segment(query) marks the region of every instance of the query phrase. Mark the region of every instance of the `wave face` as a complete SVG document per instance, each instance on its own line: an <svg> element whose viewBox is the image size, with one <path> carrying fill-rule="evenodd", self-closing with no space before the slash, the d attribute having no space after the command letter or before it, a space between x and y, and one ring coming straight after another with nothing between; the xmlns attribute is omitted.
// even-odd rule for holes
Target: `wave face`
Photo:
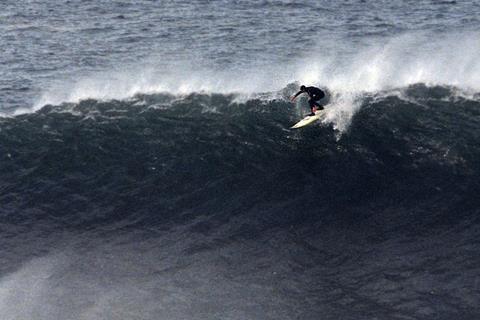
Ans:
<svg viewBox="0 0 480 320"><path fill-rule="evenodd" d="M327 319L473 318L478 313L478 262L480 166L480 104L477 97L459 97L455 88L417 84L389 94L365 94L348 127L339 132L335 113L329 113L323 122L295 132L288 129L306 109L298 109L281 99L240 99L232 94L193 94L182 96L163 94L137 95L131 99L102 101L92 99L58 105L47 105L38 112L0 120L0 189L2 241L7 260L0 285L0 308L8 319L46 319L62 313L67 319L183 318L274 319L317 318L321 313ZM294 89L289 87L278 95L287 95ZM20 310L14 307L21 302L25 306Z"/></svg>

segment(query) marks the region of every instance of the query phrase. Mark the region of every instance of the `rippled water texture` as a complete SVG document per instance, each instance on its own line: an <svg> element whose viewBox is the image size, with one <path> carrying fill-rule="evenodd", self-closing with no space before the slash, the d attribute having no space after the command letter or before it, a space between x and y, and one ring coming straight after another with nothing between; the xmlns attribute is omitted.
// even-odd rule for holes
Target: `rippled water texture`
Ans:
<svg viewBox="0 0 480 320"><path fill-rule="evenodd" d="M304 1L164 1L3 1L0 5L0 261L0 318L8 320L187 319L386 319L478 319L480 315L480 209L480 79L479 4L472 1ZM318 123L301 130L288 129L308 111L306 99L300 97L295 105L287 101L300 84L317 85L327 91L325 115Z"/></svg>

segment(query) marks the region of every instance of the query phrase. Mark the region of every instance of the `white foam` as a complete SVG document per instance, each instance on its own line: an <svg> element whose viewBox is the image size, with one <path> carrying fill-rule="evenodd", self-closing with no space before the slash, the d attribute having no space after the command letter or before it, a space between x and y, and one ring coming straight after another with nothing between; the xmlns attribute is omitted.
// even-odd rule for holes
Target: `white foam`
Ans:
<svg viewBox="0 0 480 320"><path fill-rule="evenodd" d="M285 65L277 65L218 71L199 68L192 62L179 61L167 67L157 65L151 61L128 67L123 71L114 71L90 74L74 80L65 81L53 86L44 92L34 105L35 110L46 104L58 104L64 102L77 102L86 98L103 99L124 99L139 93L153 93L166 92L179 95L195 92L214 93L240 93L245 97L268 91L280 90L290 83L295 82L326 87L336 94L331 105L339 110L329 112L329 117L340 128L345 127L346 119L351 117L358 108L358 96L366 92L375 92L405 87L417 83L454 86L464 90L476 92L480 92L480 32L464 32L445 34L419 33L409 33L393 38L376 40L352 54L354 44L344 40L338 40L337 50L328 52L321 50Z"/></svg>
<svg viewBox="0 0 480 320"><path fill-rule="evenodd" d="M63 81L44 92L35 105L54 104L64 102L76 102L86 98L105 99L122 99L139 93L168 92L175 94L184 94L193 92L240 93L255 93L281 89L293 81L309 84L318 84L339 92L369 92L407 86L416 83L448 85L480 91L480 62L477 58L480 54L480 32L463 34L435 35L423 33L412 33L389 39L379 39L376 44L371 45L354 54L345 53L349 42L339 41L338 52L320 52L286 65L278 66L266 66L262 69L248 68L237 70L212 71L195 67L193 63L179 62L169 67L155 66L153 62L142 63L124 70L90 74L70 81Z"/></svg>
<svg viewBox="0 0 480 320"><path fill-rule="evenodd" d="M422 83L434 85L446 85L455 86L463 89L480 91L480 62L477 58L480 53L480 32L470 33L459 34L437 35L423 33L412 33L385 40L379 40L374 44L352 55L346 55L339 52L331 54L325 53L329 59L311 58L309 59L317 62L311 67L307 64L299 79L303 82L314 82L324 84L332 90L342 92L363 91L372 92L407 86L417 83Z"/></svg>
<svg viewBox="0 0 480 320"><path fill-rule="evenodd" d="M333 123L334 127L342 132L347 129L351 119L361 104L360 97L366 93L390 92L419 83L430 85L437 85L454 86L465 92L480 92L480 61L477 57L480 53L480 32L470 33L437 35L426 33L410 33L383 41L379 40L374 44L352 55L344 55L340 53L326 54L324 59L315 59L310 56L309 61L315 61L313 65L306 63L298 78L301 83L312 83L327 86L335 95L327 111L326 122Z"/></svg>

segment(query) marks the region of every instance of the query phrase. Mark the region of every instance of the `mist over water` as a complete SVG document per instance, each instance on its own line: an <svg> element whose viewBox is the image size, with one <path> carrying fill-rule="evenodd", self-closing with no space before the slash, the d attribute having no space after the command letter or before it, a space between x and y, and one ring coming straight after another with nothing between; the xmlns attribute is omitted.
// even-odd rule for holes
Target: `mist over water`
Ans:
<svg viewBox="0 0 480 320"><path fill-rule="evenodd" d="M383 92L389 94L415 84L439 85L455 87L460 95L471 95L479 91L480 77L480 64L477 58L480 51L479 32L443 34L438 37L430 32L415 32L400 35L390 38L383 38L356 52L348 52L348 44L342 39L338 39L336 51L330 52L319 50L313 53L304 54L287 64L246 67L240 69L213 70L198 68L192 61L177 62L167 67L157 66L154 61L145 61L121 71L108 71L92 73L79 79L73 79L47 89L35 103L32 109L17 109L16 114L38 109L47 104L59 104L63 102L76 102L90 98L106 100L131 98L137 94L148 93L168 93L176 95L184 95L196 92L209 93L237 94L241 100L260 97L264 99L286 98L278 93L291 83L302 83L319 86L330 91L332 96L328 120L335 122L336 128L345 131L362 101L362 95ZM452 52L451 43L455 43L456 50Z"/></svg>
<svg viewBox="0 0 480 320"><path fill-rule="evenodd" d="M194 319L476 319L480 317L479 242L480 120L479 5L473 1L423 1L399 3L380 1L195 1L191 2L113 1L5 1L0 6L0 114L0 318L9 320ZM288 99L302 84L319 86L327 91L325 116L316 124L300 130L288 129L309 111L304 96L294 106Z"/></svg>
<svg viewBox="0 0 480 320"><path fill-rule="evenodd" d="M63 84L47 90L36 103L37 108L46 104L58 104L65 101L74 102L89 98L102 99L125 99L140 93L155 93L166 92L174 94L186 94L194 92L251 94L280 90L292 82L298 82L319 85L339 93L351 93L374 92L403 88L413 84L422 83L430 85L441 85L454 86L467 91L478 92L480 80L480 64L476 58L480 51L479 32L456 33L436 35L430 32L415 32L377 40L374 44L354 52L349 52L349 43L342 39L337 39L337 46L334 52L318 49L313 52L303 53L289 63L262 66L252 67L241 70L229 69L217 71L199 68L190 61L179 61L165 68L157 65L152 61L146 61L121 71L98 72ZM455 51L450 47L455 43ZM458 56L457 51L463 53Z"/></svg>

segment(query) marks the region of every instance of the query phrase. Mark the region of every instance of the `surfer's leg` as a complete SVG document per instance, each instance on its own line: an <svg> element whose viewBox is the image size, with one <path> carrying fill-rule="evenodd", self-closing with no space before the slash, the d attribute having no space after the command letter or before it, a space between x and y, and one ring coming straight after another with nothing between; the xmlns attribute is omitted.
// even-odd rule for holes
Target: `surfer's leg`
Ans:
<svg viewBox="0 0 480 320"><path fill-rule="evenodd" d="M315 106L317 110L323 110L324 108L322 105L317 102L319 101L313 101L313 103Z"/></svg>
<svg viewBox="0 0 480 320"><path fill-rule="evenodd" d="M315 102L314 100L310 98L308 101L309 105L311 109L311 114L310 114L311 116L314 115L316 110L317 110L316 107Z"/></svg>
<svg viewBox="0 0 480 320"><path fill-rule="evenodd" d="M308 101L311 109L311 115L314 115L317 110L323 110L323 106L321 105L316 101L312 99L308 99L310 100Z"/></svg>

